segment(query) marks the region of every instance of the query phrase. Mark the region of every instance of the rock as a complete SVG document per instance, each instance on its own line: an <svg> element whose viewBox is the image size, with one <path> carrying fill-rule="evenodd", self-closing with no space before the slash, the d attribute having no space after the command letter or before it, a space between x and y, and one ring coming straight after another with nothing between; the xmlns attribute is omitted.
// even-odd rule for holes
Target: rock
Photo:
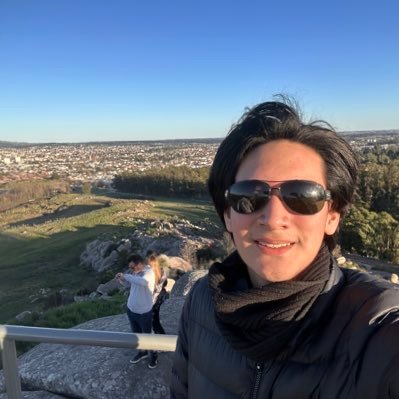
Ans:
<svg viewBox="0 0 399 399"><path fill-rule="evenodd" d="M214 226L208 221L203 221L204 226L198 226L191 224L189 221L180 219L176 221L154 220L149 222L149 226L144 221L142 228L138 228L128 237L121 239L115 237L111 240L102 241L98 239L87 244L80 257L81 264L89 267L97 272L101 272L109 269L119 262L126 260L126 256L135 252L143 256L149 251L153 251L159 254L164 254L170 257L178 257L184 259L189 265L197 260L197 251L204 248L208 248L215 244L215 240L207 237L207 231L209 227L213 232ZM181 264L175 269L185 272L192 269L186 265L182 266ZM148 227L152 229L151 235L145 232Z"/></svg>
<svg viewBox="0 0 399 399"><path fill-rule="evenodd" d="M159 260L161 264L166 264L169 269L173 269L178 270L184 273L192 270L192 267L190 263L183 259L179 257L173 256L168 256L163 254L159 256Z"/></svg>
<svg viewBox="0 0 399 399"><path fill-rule="evenodd" d="M208 270L197 270L187 273L183 274L176 282L170 294L170 298L177 297L186 296L189 292L197 280L208 274Z"/></svg>
<svg viewBox="0 0 399 399"><path fill-rule="evenodd" d="M99 295L97 292L93 292L89 294L89 299L92 300L98 299Z"/></svg>
<svg viewBox="0 0 399 399"><path fill-rule="evenodd" d="M43 390L66 396L84 398L115 399L130 398L134 399L155 398L169 398L168 384L172 361L173 353L159 353L159 366L153 370L148 369L145 361L133 366L129 361L137 351L126 349L55 344L40 344L19 358L19 368L23 389L37 391ZM87 329L131 332L126 314L89 321L75 327L82 329ZM169 331L170 327L165 326Z"/></svg>
<svg viewBox="0 0 399 399"><path fill-rule="evenodd" d="M67 397L49 393L51 392L41 391L34 391L30 392L28 391L24 391L26 392L22 392L22 398L25 399L64 399ZM5 394L0 394L0 399L8 399L8 398L7 394L3 393Z"/></svg>
<svg viewBox="0 0 399 399"><path fill-rule="evenodd" d="M32 311L24 311L19 314L15 316L15 319L19 322L23 322L24 320L32 315Z"/></svg>
<svg viewBox="0 0 399 399"><path fill-rule="evenodd" d="M51 293L51 289L49 288L40 288L38 292L42 297L46 297Z"/></svg>
<svg viewBox="0 0 399 399"><path fill-rule="evenodd" d="M82 265L85 265L90 267L97 272L101 272L113 266L118 259L120 254L115 250L116 246L115 242L110 240L104 241L94 240L88 244L83 252L80 257L80 261Z"/></svg>
<svg viewBox="0 0 399 399"><path fill-rule="evenodd" d="M390 277L390 281L395 284L398 284L399 278L399 277L396 273L392 273Z"/></svg>
<svg viewBox="0 0 399 399"><path fill-rule="evenodd" d="M128 239L123 239L119 245L118 246L116 250L119 253L126 253L130 252L132 248L132 244L130 240Z"/></svg>
<svg viewBox="0 0 399 399"><path fill-rule="evenodd" d="M101 284L97 287L96 292L102 295L104 295L117 291L123 291L127 289L128 287L123 286L122 284L118 282L118 280L114 278L106 283L102 284Z"/></svg>
<svg viewBox="0 0 399 399"><path fill-rule="evenodd" d="M177 335L178 333L179 324L181 312L186 298L182 296L172 296L164 302L161 306L160 311L160 318L161 324L165 330L166 334L172 334Z"/></svg>

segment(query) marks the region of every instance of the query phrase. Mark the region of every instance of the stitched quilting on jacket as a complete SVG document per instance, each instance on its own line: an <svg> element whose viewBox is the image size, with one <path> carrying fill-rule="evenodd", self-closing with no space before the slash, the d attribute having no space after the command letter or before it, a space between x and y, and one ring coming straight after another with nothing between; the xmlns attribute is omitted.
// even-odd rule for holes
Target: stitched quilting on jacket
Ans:
<svg viewBox="0 0 399 399"><path fill-rule="evenodd" d="M221 334L215 322L213 301L206 277L198 281L189 294L183 310L172 373L171 398L177 399L186 398L195 399L204 398L231 399L235 398L300 399L318 398L323 399L372 399L399 398L399 289L390 283L369 275L339 268L334 265L328 284L308 313L295 336L284 351L273 359L263 362L257 362L234 350Z"/></svg>

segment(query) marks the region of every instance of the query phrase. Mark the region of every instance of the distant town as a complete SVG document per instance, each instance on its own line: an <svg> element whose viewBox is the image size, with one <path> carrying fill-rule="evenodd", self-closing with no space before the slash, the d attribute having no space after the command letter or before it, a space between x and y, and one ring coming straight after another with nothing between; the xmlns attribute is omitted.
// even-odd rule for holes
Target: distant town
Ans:
<svg viewBox="0 0 399 399"><path fill-rule="evenodd" d="M12 181L30 180L41 178L63 178L68 179L73 183L91 182L96 185L110 186L115 175L125 172L142 171L152 168L159 168L171 165L176 166L184 165L195 168L209 166L212 162L221 139L189 139L185 140L177 140L126 142L71 143L59 144L54 143L40 144L0 142L0 184ZM348 132L341 133L355 148L360 149L377 145L384 147L391 145L399 145L399 130L384 131Z"/></svg>

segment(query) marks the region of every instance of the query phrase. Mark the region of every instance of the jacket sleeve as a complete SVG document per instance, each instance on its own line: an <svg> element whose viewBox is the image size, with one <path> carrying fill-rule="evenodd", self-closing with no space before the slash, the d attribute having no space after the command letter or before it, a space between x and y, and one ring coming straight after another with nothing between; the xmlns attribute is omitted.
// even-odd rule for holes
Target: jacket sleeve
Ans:
<svg viewBox="0 0 399 399"><path fill-rule="evenodd" d="M184 304L180 320L178 339L173 361L171 383L170 392L171 394L170 399L183 399L188 398L188 370L189 356L188 351L189 317L193 291L195 287L194 286Z"/></svg>
<svg viewBox="0 0 399 399"><path fill-rule="evenodd" d="M387 397L394 399L399 399L399 348L398 344L399 340L399 312L396 312L396 321L391 324L388 329L385 336L380 339L387 339L388 344L386 348L386 371L387 369L386 378L386 384L388 388L387 393ZM385 380L381 383L385 386ZM389 351L392 354L388 355Z"/></svg>
<svg viewBox="0 0 399 399"><path fill-rule="evenodd" d="M377 321L378 328L368 341L362 357L360 361L360 372L357 377L362 380L360 385L361 387L360 397L369 398L381 398L399 399L399 310L395 310L390 312Z"/></svg>
<svg viewBox="0 0 399 399"><path fill-rule="evenodd" d="M142 286L148 286L150 282L148 280L141 276L138 276L130 274L124 274L124 277L127 282L131 284L136 284Z"/></svg>
<svg viewBox="0 0 399 399"><path fill-rule="evenodd" d="M124 277L126 281L130 284L135 284L144 287L146 287L153 293L155 285L155 276L152 270L151 271L150 269L145 271L145 273L141 276L142 275L130 274L124 274Z"/></svg>

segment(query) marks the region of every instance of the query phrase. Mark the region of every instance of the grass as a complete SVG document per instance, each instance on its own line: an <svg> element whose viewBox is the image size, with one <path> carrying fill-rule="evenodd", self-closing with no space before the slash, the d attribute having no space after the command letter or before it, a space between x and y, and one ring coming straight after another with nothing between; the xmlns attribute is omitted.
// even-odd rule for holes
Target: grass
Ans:
<svg viewBox="0 0 399 399"><path fill-rule="evenodd" d="M113 295L110 300L97 299L97 300L75 303L51 309L44 313L38 317L34 315L29 323L31 326L59 328L70 328L86 321L98 318L123 313L123 306L126 302L126 297L122 294L118 294Z"/></svg>
<svg viewBox="0 0 399 399"><path fill-rule="evenodd" d="M24 320L24 325L39 327L64 328L70 328L89 320L119 314L123 312L123 308L126 302L126 298L123 294L119 293L114 295L108 300L99 299L95 300L61 306L49 310L40 315L36 313L33 313L30 318ZM17 349L19 355L34 347L37 344L29 342L17 342ZM12 323L17 325L20 323L14 322Z"/></svg>
<svg viewBox="0 0 399 399"><path fill-rule="evenodd" d="M24 310L42 310L44 299L40 294L40 289L47 288L51 294L65 288L73 293L88 287L95 287L100 278L90 270L81 266L79 258L87 243L98 238L127 237L138 227L142 225L141 221L151 218L173 219L180 218L186 219L195 224L208 219L216 224L216 215L210 203L183 201L174 199L149 201L143 201L116 196L112 198L98 194L87 195L73 194L62 194L48 199L35 201L0 213L0 323L5 323Z"/></svg>

